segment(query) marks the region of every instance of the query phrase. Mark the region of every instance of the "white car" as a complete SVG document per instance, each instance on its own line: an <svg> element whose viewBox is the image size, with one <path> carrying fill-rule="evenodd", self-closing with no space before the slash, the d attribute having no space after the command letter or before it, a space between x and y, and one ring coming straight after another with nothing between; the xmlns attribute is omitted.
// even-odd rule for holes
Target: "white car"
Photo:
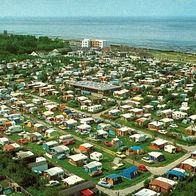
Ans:
<svg viewBox="0 0 196 196"><path fill-rule="evenodd" d="M126 155L121 152L116 152L116 156L120 158L126 158Z"/></svg>
<svg viewBox="0 0 196 196"><path fill-rule="evenodd" d="M141 160L147 163L153 163L153 159L152 161L149 157L143 157Z"/></svg>
<svg viewBox="0 0 196 196"><path fill-rule="evenodd" d="M158 132L162 134L167 134L167 131L165 130L159 130Z"/></svg>
<svg viewBox="0 0 196 196"><path fill-rule="evenodd" d="M45 185L48 186L56 186L60 184L59 181L55 180L51 180L51 182L50 180L48 184Z"/></svg>

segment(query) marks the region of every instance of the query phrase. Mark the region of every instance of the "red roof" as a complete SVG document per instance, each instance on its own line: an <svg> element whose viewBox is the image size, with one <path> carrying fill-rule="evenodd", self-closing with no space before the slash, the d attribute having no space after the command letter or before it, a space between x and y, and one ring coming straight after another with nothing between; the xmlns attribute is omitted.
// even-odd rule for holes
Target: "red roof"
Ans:
<svg viewBox="0 0 196 196"><path fill-rule="evenodd" d="M79 192L83 195L81 196L93 196L95 194L89 189L85 189Z"/></svg>

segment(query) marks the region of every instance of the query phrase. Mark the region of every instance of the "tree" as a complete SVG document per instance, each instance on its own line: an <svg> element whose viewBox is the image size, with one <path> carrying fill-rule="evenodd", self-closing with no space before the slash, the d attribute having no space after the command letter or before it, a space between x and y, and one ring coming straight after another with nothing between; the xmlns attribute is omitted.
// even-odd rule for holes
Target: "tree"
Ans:
<svg viewBox="0 0 196 196"><path fill-rule="evenodd" d="M46 82L48 78L46 71L42 71L39 75L38 77L40 81L41 80L42 82Z"/></svg>

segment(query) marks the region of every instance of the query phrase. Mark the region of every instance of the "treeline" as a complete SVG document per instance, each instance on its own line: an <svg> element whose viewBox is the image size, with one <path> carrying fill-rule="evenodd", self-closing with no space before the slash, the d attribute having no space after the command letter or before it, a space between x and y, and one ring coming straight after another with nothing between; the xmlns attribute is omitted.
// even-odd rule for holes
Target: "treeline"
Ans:
<svg viewBox="0 0 196 196"><path fill-rule="evenodd" d="M9 55L28 54L34 51L50 51L56 48L69 48L69 43L59 39L51 39L46 36L38 37L27 35L16 35L10 34L12 35L7 35L1 34L0 37L0 55Z"/></svg>

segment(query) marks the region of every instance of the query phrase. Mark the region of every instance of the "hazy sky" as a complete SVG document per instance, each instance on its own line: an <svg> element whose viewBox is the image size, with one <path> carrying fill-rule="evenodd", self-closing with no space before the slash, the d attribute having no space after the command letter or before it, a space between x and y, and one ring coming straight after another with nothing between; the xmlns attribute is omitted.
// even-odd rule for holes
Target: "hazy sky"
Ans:
<svg viewBox="0 0 196 196"><path fill-rule="evenodd" d="M75 16L196 16L196 0L0 0L0 17L9 16L54 16L58 17Z"/></svg>

